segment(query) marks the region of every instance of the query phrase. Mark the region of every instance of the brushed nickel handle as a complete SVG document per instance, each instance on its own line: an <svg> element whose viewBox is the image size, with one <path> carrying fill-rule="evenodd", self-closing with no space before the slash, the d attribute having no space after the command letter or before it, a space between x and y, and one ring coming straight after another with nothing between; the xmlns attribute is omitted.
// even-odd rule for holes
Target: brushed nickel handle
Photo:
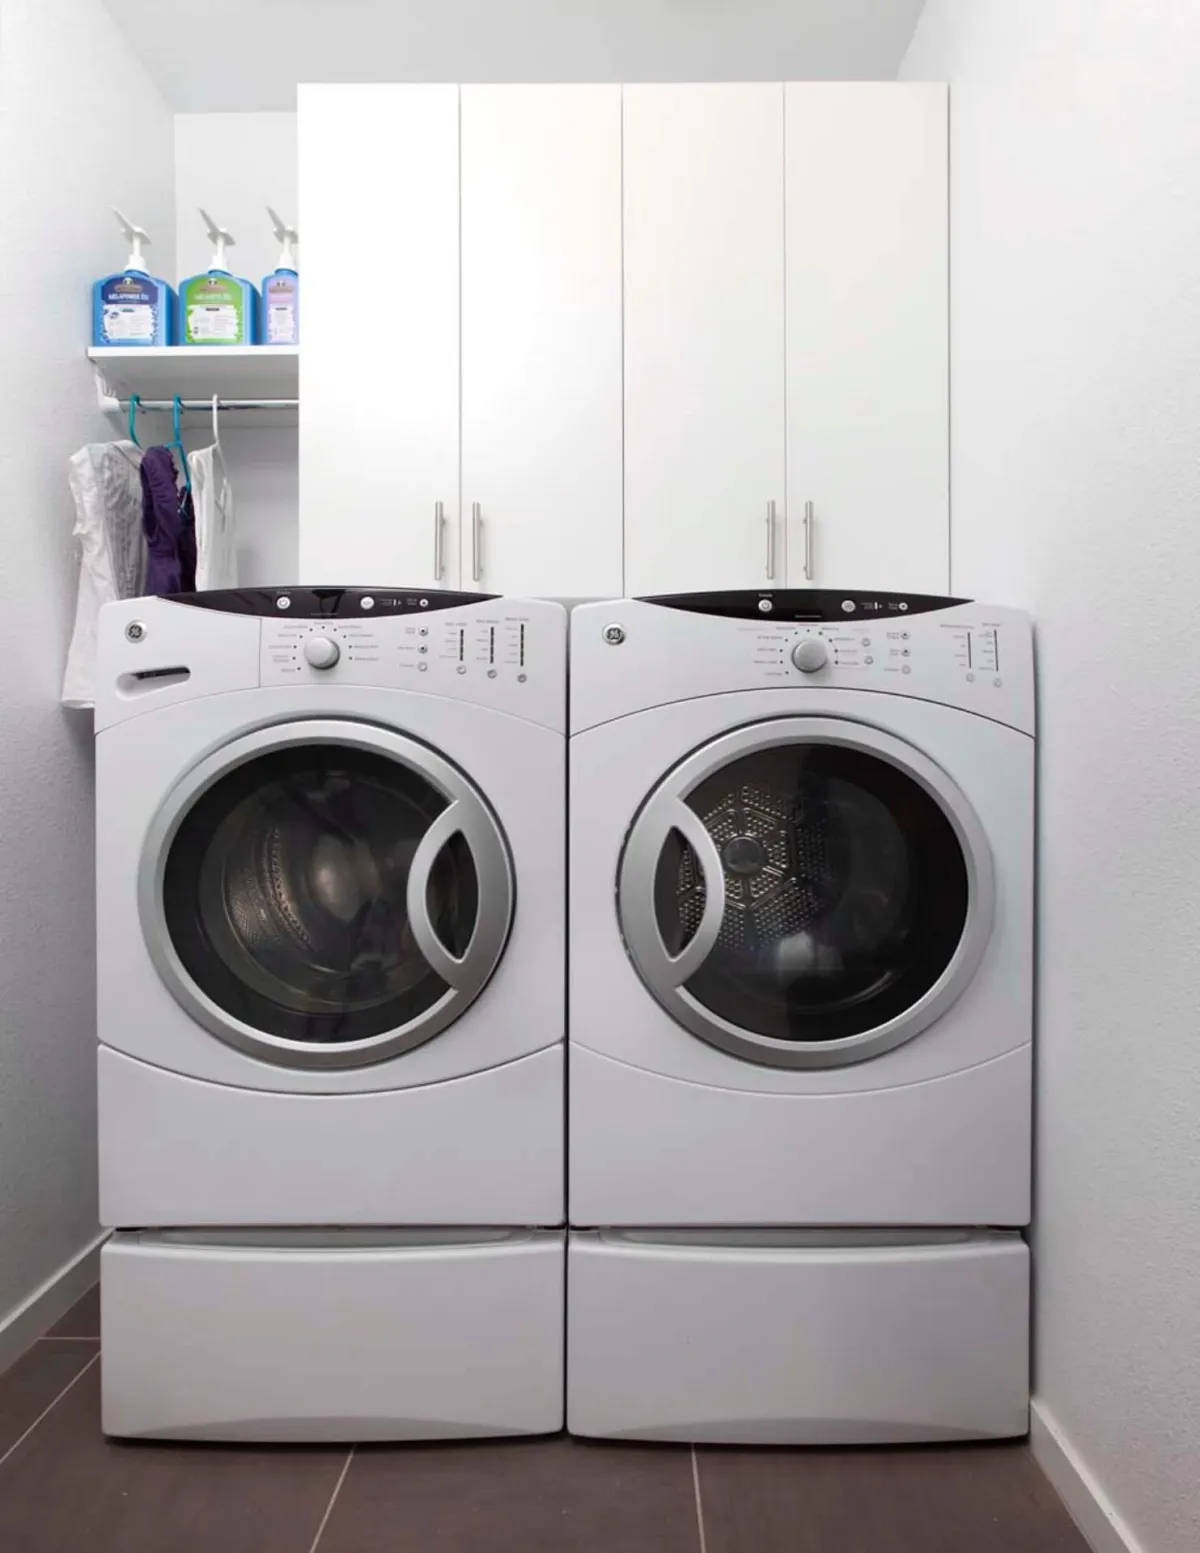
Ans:
<svg viewBox="0 0 1200 1553"><path fill-rule="evenodd" d="M776 572L776 504L774 500L767 502L766 519L767 533L766 556L766 579L774 580Z"/></svg>
<svg viewBox="0 0 1200 1553"><path fill-rule="evenodd" d="M810 582L814 580L814 532L815 522L814 503L810 500L805 502L804 509L804 556L803 571L805 579Z"/></svg>
<svg viewBox="0 0 1200 1553"><path fill-rule="evenodd" d="M439 501L434 503L434 560L433 573L436 581L442 581L444 574L444 503Z"/></svg>
<svg viewBox="0 0 1200 1553"><path fill-rule="evenodd" d="M481 581L482 571L482 523L481 504L475 501L472 505L472 580L477 582Z"/></svg>

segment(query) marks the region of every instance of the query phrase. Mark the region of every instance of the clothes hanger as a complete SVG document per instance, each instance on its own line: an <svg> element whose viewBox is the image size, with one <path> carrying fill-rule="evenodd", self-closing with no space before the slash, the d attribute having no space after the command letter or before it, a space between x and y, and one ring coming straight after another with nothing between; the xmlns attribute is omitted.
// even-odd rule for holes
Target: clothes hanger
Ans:
<svg viewBox="0 0 1200 1553"><path fill-rule="evenodd" d="M219 396L215 393L212 398L212 425L213 449L215 456L219 459L222 473L227 482L229 478L229 473L220 440L219 429Z"/></svg>
<svg viewBox="0 0 1200 1553"><path fill-rule="evenodd" d="M140 447L136 432L136 414L140 406L140 395L132 394L129 401L128 414L128 438L136 447Z"/></svg>
<svg viewBox="0 0 1200 1553"><path fill-rule="evenodd" d="M185 490L189 495L192 489L190 473L188 466L186 451L182 442L181 428L182 401L180 395L174 395L172 405L172 424L173 434L172 441L166 446L177 451L180 464L182 468Z"/></svg>

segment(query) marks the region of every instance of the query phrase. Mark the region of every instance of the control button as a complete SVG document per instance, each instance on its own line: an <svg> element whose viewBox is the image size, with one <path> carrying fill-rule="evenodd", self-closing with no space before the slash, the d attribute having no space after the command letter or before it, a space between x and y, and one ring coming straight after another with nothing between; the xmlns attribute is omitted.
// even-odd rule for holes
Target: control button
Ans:
<svg viewBox="0 0 1200 1553"><path fill-rule="evenodd" d="M527 679L527 675L524 673L519 673L517 676L518 683L526 683Z"/></svg>
<svg viewBox="0 0 1200 1553"><path fill-rule="evenodd" d="M417 634L421 637L427 637L429 633L427 628L420 628Z"/></svg>
<svg viewBox="0 0 1200 1553"><path fill-rule="evenodd" d="M423 644L418 647L418 652L423 655L428 653L428 645Z"/></svg>
<svg viewBox="0 0 1200 1553"><path fill-rule="evenodd" d="M314 636L305 641L303 651L306 660L313 669L327 670L333 667L340 659L341 651L336 641L324 636Z"/></svg>
<svg viewBox="0 0 1200 1553"><path fill-rule="evenodd" d="M968 683L974 683L976 678L975 674L972 672L968 672L966 675L966 679Z"/></svg>
<svg viewBox="0 0 1200 1553"><path fill-rule="evenodd" d="M280 610L286 610L290 608L291 604L290 596L284 595L279 595L276 600L276 607Z"/></svg>
<svg viewBox="0 0 1200 1553"><path fill-rule="evenodd" d="M864 663L867 665L872 665L874 661L873 656L867 654L864 658Z"/></svg>
<svg viewBox="0 0 1200 1553"><path fill-rule="evenodd" d="M901 633L901 639L905 641L910 640L910 634L906 631Z"/></svg>
<svg viewBox="0 0 1200 1553"><path fill-rule="evenodd" d="M461 664L457 666L457 673L460 675L466 675L467 670L465 665Z"/></svg>
<svg viewBox="0 0 1200 1553"><path fill-rule="evenodd" d="M898 606L899 612L907 612L909 607L907 602L901 601Z"/></svg>
<svg viewBox="0 0 1200 1553"><path fill-rule="evenodd" d="M796 668L805 673L813 673L825 667L828 662L828 651L824 642L817 638L811 637L799 642L792 652L792 660Z"/></svg>
<svg viewBox="0 0 1200 1553"><path fill-rule="evenodd" d="M1002 678L998 677L993 679L993 685L997 688L1001 688L1003 684Z"/></svg>
<svg viewBox="0 0 1200 1553"><path fill-rule="evenodd" d="M904 647L901 651L901 656L906 658L910 656L910 649Z"/></svg>
<svg viewBox="0 0 1200 1553"><path fill-rule="evenodd" d="M758 608L761 613L769 613L773 611L773 602L769 599L759 599Z"/></svg>
<svg viewBox="0 0 1200 1553"><path fill-rule="evenodd" d="M429 667L427 663L423 662L418 664L418 670L421 672L427 672Z"/></svg>
<svg viewBox="0 0 1200 1553"><path fill-rule="evenodd" d="M870 647L871 643L871 639L868 637L861 638L863 647Z"/></svg>
<svg viewBox="0 0 1200 1553"><path fill-rule="evenodd" d="M497 670L491 667L487 672L487 677L490 679L495 679L497 676Z"/></svg>
<svg viewBox="0 0 1200 1553"><path fill-rule="evenodd" d="M847 599L842 602L841 607L842 611L847 614L853 614L856 610L856 605L854 601Z"/></svg>
<svg viewBox="0 0 1200 1553"><path fill-rule="evenodd" d="M911 667L907 664L902 665L902 673L906 675L911 673Z"/></svg>
<svg viewBox="0 0 1200 1553"><path fill-rule="evenodd" d="M375 599L369 595L361 598L360 603L360 607L364 610L370 610L374 608L375 604Z"/></svg>

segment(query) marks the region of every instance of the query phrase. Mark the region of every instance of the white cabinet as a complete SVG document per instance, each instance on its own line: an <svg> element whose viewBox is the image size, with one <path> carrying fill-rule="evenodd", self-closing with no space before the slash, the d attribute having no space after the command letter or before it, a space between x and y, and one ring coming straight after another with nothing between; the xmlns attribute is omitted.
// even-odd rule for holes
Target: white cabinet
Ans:
<svg viewBox="0 0 1200 1553"><path fill-rule="evenodd" d="M777 83L625 87L624 98L625 452L625 591L631 595L697 589L782 585L785 577L784 164L783 87Z"/></svg>
<svg viewBox="0 0 1200 1553"><path fill-rule="evenodd" d="M817 585L939 592L948 588L947 100L944 86L902 83L318 87L300 88L300 213L304 236L300 523L301 581L389 583L566 596Z"/></svg>
<svg viewBox="0 0 1200 1553"><path fill-rule="evenodd" d="M303 251L300 447L299 581L459 586L459 95L457 86L346 85L299 88L299 196Z"/></svg>
<svg viewBox="0 0 1200 1553"><path fill-rule="evenodd" d="M461 90L462 338L462 586L494 592L570 595L622 592L621 90L619 86L463 86Z"/></svg>
<svg viewBox="0 0 1200 1553"><path fill-rule="evenodd" d="M786 87L788 583L944 592L949 586L947 123L947 88L931 84L805 83Z"/></svg>

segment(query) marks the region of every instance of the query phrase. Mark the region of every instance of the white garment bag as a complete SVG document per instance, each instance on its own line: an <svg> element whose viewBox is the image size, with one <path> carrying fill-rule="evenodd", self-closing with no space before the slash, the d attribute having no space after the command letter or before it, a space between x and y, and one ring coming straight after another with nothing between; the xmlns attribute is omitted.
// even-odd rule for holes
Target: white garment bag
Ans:
<svg viewBox="0 0 1200 1553"><path fill-rule="evenodd" d="M146 551L142 533L141 448L131 440L85 445L69 459L69 481L76 508L74 534L80 545L80 569L75 622L67 659L62 692L63 705L88 709L94 705L96 648L99 609L106 602L139 596L144 590Z"/></svg>

